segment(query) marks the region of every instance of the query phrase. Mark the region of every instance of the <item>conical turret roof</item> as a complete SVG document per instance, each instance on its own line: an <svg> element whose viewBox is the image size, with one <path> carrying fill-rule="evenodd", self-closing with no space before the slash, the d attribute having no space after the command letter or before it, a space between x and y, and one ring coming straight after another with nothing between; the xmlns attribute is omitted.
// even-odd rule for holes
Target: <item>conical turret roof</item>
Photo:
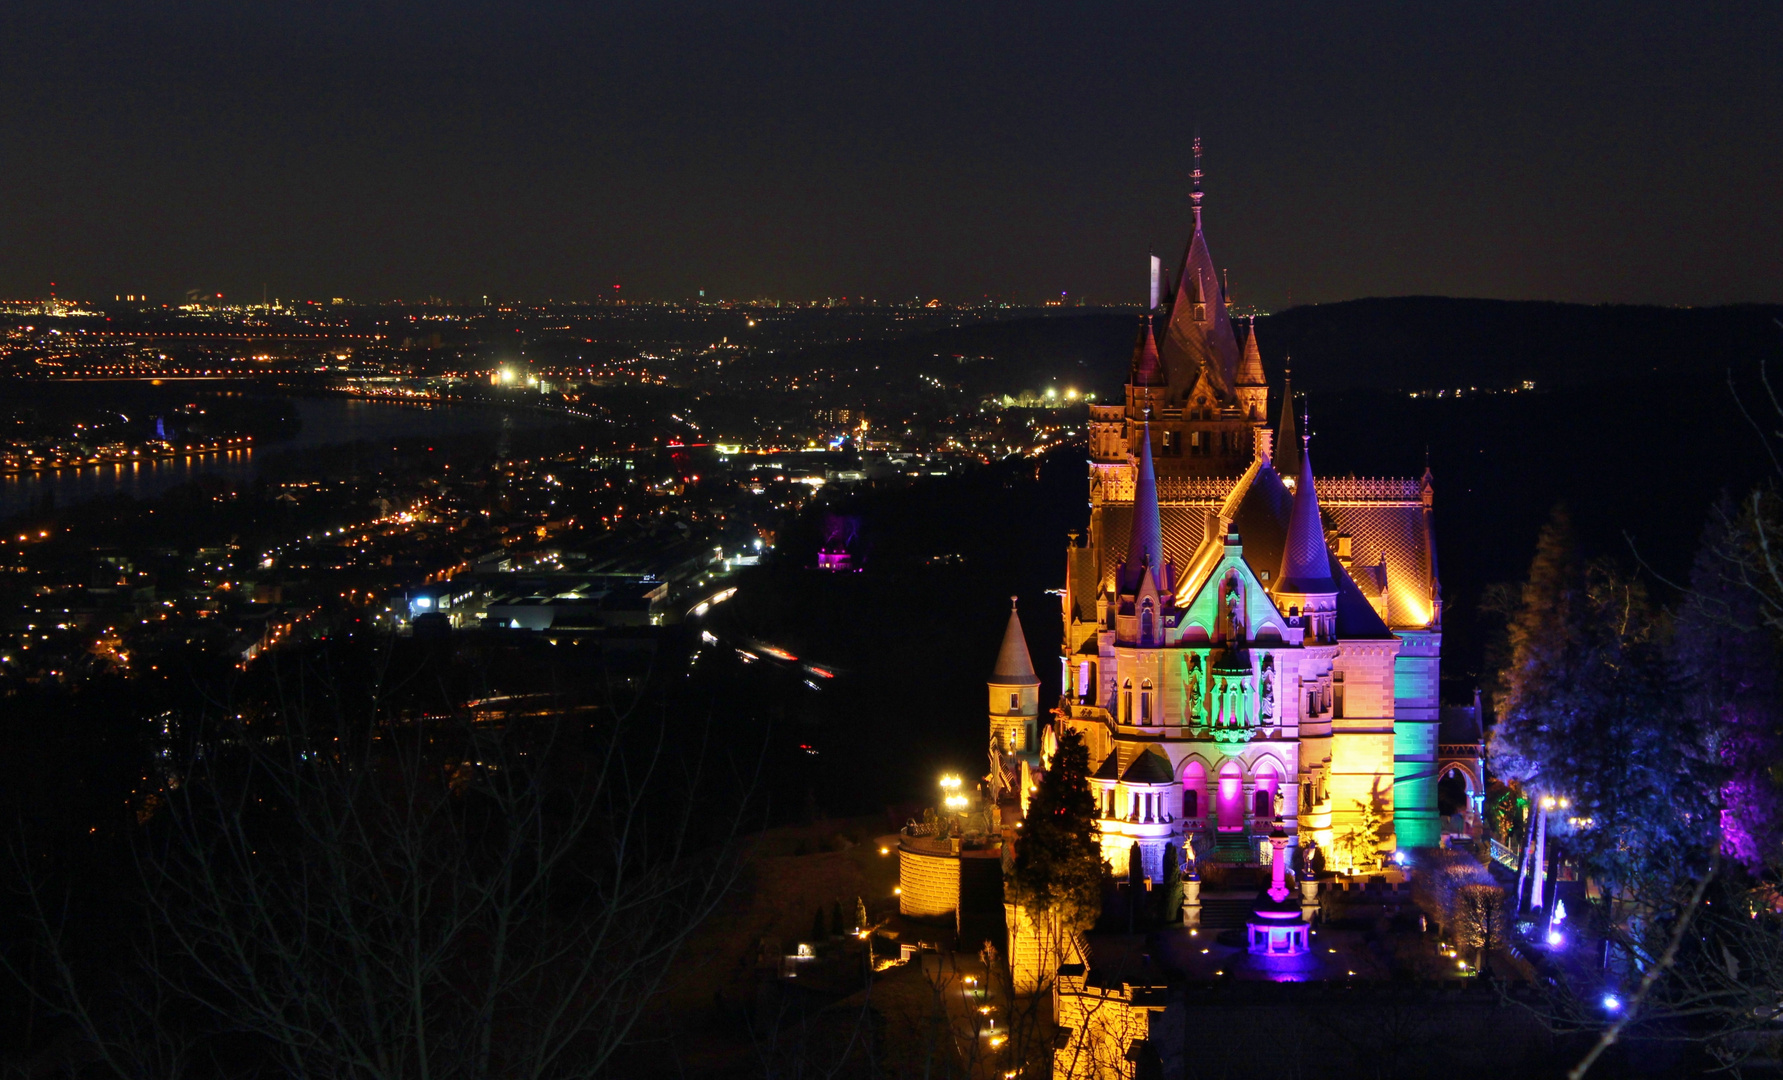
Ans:
<svg viewBox="0 0 1783 1080"><path fill-rule="evenodd" d="M1273 463L1278 474L1283 477L1297 476L1299 471L1300 445L1294 413L1290 371L1284 377L1284 386L1281 419L1278 424L1274 442Z"/></svg>
<svg viewBox="0 0 1783 1080"><path fill-rule="evenodd" d="M1303 444L1300 459L1300 470L1285 542L1281 570L1276 587L1277 592L1295 594L1335 593L1337 588L1331 574L1331 561L1316 493L1310 458Z"/></svg>
<svg viewBox="0 0 1783 1080"><path fill-rule="evenodd" d="M1143 567L1149 565L1155 575L1160 588L1168 587L1164 577L1163 542L1155 470L1150 446L1149 423L1142 425L1141 443L1134 496L1134 509L1125 570L1129 589L1137 590Z"/></svg>
<svg viewBox="0 0 1783 1080"><path fill-rule="evenodd" d="M1161 387L1168 385L1168 378L1160 358L1153 330L1150 314L1144 318L1133 366L1133 383L1138 386Z"/></svg>
<svg viewBox="0 0 1783 1080"><path fill-rule="evenodd" d="M1040 681L1035 673L1016 607L1016 599L1012 596L1010 614L994 670L989 682L993 685L1012 686L1038 685Z"/></svg>
<svg viewBox="0 0 1783 1080"><path fill-rule="evenodd" d="M1258 346L1254 318L1251 322L1238 372L1237 383L1241 386L1266 386L1266 380Z"/></svg>

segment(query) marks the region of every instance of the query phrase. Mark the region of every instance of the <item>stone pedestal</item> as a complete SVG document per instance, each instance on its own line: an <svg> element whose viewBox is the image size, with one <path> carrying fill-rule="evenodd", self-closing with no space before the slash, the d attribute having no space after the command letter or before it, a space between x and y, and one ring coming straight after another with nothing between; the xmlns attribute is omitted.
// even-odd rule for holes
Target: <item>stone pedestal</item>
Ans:
<svg viewBox="0 0 1783 1080"><path fill-rule="evenodd" d="M1197 873L1192 873L1182 881L1183 895L1183 926L1188 927L1196 927L1200 925L1202 905L1200 896L1201 882Z"/></svg>
<svg viewBox="0 0 1783 1080"><path fill-rule="evenodd" d="M1247 927L1248 950L1254 957L1276 963L1296 963L1310 955L1310 926L1303 913L1304 891L1289 880L1285 856L1288 839L1279 815L1269 839L1271 846L1271 884L1259 894Z"/></svg>
<svg viewBox="0 0 1783 1080"><path fill-rule="evenodd" d="M1319 882L1313 877L1303 877L1300 882L1301 909L1303 920L1309 923L1313 921L1319 906L1318 896L1319 890Z"/></svg>

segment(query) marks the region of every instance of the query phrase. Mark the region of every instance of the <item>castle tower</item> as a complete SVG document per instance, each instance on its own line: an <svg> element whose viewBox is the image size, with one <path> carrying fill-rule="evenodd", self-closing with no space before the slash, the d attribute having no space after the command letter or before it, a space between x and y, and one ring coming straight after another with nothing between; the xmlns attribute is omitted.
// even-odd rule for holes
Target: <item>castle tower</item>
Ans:
<svg viewBox="0 0 1783 1080"><path fill-rule="evenodd" d="M1161 412L1168 397L1168 376L1163 366L1157 347L1151 319L1149 315L1142 319L1130 374L1131 399L1134 405L1145 417L1156 411Z"/></svg>
<svg viewBox="0 0 1783 1080"><path fill-rule="evenodd" d="M988 688L990 735L997 746L1005 752L1024 752L1037 748L1036 727L1039 708L1039 680L1035 673L1016 606L1016 598L1011 596L1011 610L995 667L987 682Z"/></svg>
<svg viewBox="0 0 1783 1080"><path fill-rule="evenodd" d="M1150 423L1159 475L1238 477L1247 468L1257 443L1253 431L1264 426L1266 406L1254 406L1249 397L1266 393L1259 362L1254 386L1247 384L1241 395L1243 355L1229 317L1223 285L1202 230L1200 146L1198 139L1191 197L1195 226L1173 285L1168 273L1158 282L1164 298L1148 318L1135 346L1124 405L1091 405L1089 452L1096 463L1128 463L1135 457L1139 427Z"/></svg>

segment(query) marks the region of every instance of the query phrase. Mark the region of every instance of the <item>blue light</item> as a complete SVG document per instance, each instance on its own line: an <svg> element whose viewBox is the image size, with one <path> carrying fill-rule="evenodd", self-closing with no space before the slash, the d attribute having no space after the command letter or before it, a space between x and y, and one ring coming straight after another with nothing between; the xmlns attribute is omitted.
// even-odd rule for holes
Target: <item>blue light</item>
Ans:
<svg viewBox="0 0 1783 1080"><path fill-rule="evenodd" d="M1563 936L1561 932L1557 930L1550 930L1547 935L1547 945L1557 947L1563 943Z"/></svg>
<svg viewBox="0 0 1783 1080"><path fill-rule="evenodd" d="M1622 1002L1615 994L1605 994L1602 999L1602 1005L1605 1010L1612 1013L1620 1011L1622 1007Z"/></svg>

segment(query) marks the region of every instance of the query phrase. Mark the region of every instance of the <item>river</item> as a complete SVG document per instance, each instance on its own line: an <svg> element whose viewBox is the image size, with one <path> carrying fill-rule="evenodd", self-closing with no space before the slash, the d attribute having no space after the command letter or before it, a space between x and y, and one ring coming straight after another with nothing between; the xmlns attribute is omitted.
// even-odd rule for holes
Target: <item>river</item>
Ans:
<svg viewBox="0 0 1783 1080"><path fill-rule="evenodd" d="M232 482L248 481L256 474L255 456L370 440L382 440L421 436L447 436L503 429L524 430L550 426L564 421L545 413L493 406L400 404L343 397L297 398L296 405L303 425L295 437L263 443L252 449L33 473L0 475L0 521L28 510L50 493L58 506L119 494L148 498L200 476L220 476Z"/></svg>

